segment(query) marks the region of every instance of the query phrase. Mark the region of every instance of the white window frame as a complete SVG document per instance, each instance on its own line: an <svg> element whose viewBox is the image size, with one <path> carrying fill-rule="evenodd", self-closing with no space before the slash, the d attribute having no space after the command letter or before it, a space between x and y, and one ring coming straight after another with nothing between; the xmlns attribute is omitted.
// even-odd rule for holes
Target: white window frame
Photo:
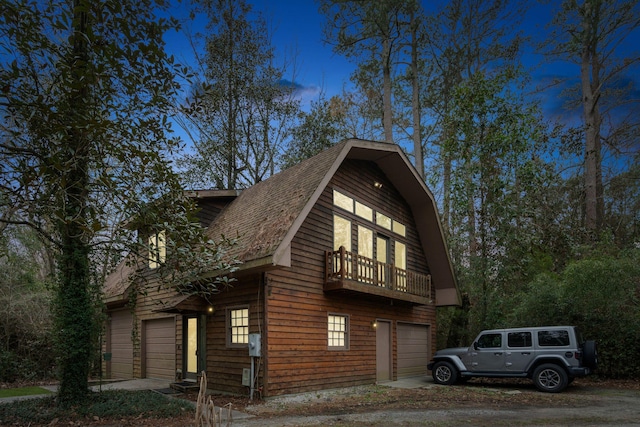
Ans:
<svg viewBox="0 0 640 427"><path fill-rule="evenodd" d="M248 346L249 328L249 317L250 315L249 306L238 306L226 308L226 325L227 347L244 348ZM244 315L246 311L246 316Z"/></svg>
<svg viewBox="0 0 640 427"><path fill-rule="evenodd" d="M350 323L349 315L336 313L328 313L327 318L327 344L329 350L333 350L344 351L349 349L349 328Z"/></svg>

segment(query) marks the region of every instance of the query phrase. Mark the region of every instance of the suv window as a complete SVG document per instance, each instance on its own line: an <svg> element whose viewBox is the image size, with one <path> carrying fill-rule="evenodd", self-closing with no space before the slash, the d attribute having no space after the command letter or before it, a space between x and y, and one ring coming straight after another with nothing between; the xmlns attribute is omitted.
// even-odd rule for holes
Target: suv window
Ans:
<svg viewBox="0 0 640 427"><path fill-rule="evenodd" d="M507 345L512 348L523 347L532 347L532 337L531 332L511 332L507 334L508 341Z"/></svg>
<svg viewBox="0 0 640 427"><path fill-rule="evenodd" d="M498 348L502 346L502 339L501 341L502 335L499 333L491 333L489 334L485 334L481 336L478 340L478 348Z"/></svg>
<svg viewBox="0 0 640 427"><path fill-rule="evenodd" d="M539 345L543 347L558 346L570 346L570 341L569 334L567 330L556 330L552 331L538 331L538 341Z"/></svg>

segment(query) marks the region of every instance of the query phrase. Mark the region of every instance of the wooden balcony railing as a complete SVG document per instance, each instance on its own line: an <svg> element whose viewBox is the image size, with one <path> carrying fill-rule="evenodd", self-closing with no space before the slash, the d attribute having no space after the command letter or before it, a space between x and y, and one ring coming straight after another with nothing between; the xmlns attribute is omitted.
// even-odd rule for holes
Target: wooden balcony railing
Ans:
<svg viewBox="0 0 640 427"><path fill-rule="evenodd" d="M431 276L397 268L392 264L382 263L346 250L342 246L339 250L326 252L325 276L325 290L329 291L341 289L362 292L422 304L431 304Z"/></svg>

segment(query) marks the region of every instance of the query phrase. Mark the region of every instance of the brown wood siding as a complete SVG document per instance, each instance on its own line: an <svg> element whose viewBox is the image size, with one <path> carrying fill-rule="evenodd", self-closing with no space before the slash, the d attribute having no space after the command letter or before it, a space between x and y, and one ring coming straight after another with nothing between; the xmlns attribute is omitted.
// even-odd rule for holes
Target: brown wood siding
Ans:
<svg viewBox="0 0 640 427"><path fill-rule="evenodd" d="M407 246L409 268L419 272L428 273L425 257L419 243L414 222L409 208L379 169L368 162L346 161L336 174L302 225L292 242L292 268L268 272L269 283L266 312L269 331L267 353L269 370L264 393L269 396L372 383L376 382L376 334L372 324L377 317L392 320L393 364L394 379L397 372L397 321L435 325L435 306L400 305L389 300L375 299L363 294L336 294L323 292L324 268L324 252L332 249L333 241L332 217L333 213L332 194L334 186L371 207L405 224L408 233L404 242ZM327 313L345 314L349 316L349 350L329 350L327 339ZM373 181L383 182L382 191L373 187ZM432 340L435 328L431 326ZM354 230L354 245L357 238Z"/></svg>
<svg viewBox="0 0 640 427"><path fill-rule="evenodd" d="M248 395L248 389L242 385L242 376L243 368L250 368L251 362L248 352L248 347L236 348L227 346L227 335L226 312L228 308L239 308L245 306L249 306L249 334L261 333L264 341L264 319L263 315L262 294L264 288L261 284L261 275L249 277L240 278L229 288L216 295L214 299L214 314L207 316L207 371L209 388L218 391L236 394ZM259 366L262 373L264 366Z"/></svg>

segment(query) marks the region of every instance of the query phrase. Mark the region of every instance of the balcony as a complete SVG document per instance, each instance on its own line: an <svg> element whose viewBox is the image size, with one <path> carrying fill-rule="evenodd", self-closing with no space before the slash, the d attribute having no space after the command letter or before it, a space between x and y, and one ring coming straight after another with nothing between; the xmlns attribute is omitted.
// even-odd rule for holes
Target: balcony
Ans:
<svg viewBox="0 0 640 427"><path fill-rule="evenodd" d="M392 264L382 263L345 250L343 246L339 250L326 252L324 292L341 290L358 292L422 305L432 304L431 276L417 273L398 268Z"/></svg>

